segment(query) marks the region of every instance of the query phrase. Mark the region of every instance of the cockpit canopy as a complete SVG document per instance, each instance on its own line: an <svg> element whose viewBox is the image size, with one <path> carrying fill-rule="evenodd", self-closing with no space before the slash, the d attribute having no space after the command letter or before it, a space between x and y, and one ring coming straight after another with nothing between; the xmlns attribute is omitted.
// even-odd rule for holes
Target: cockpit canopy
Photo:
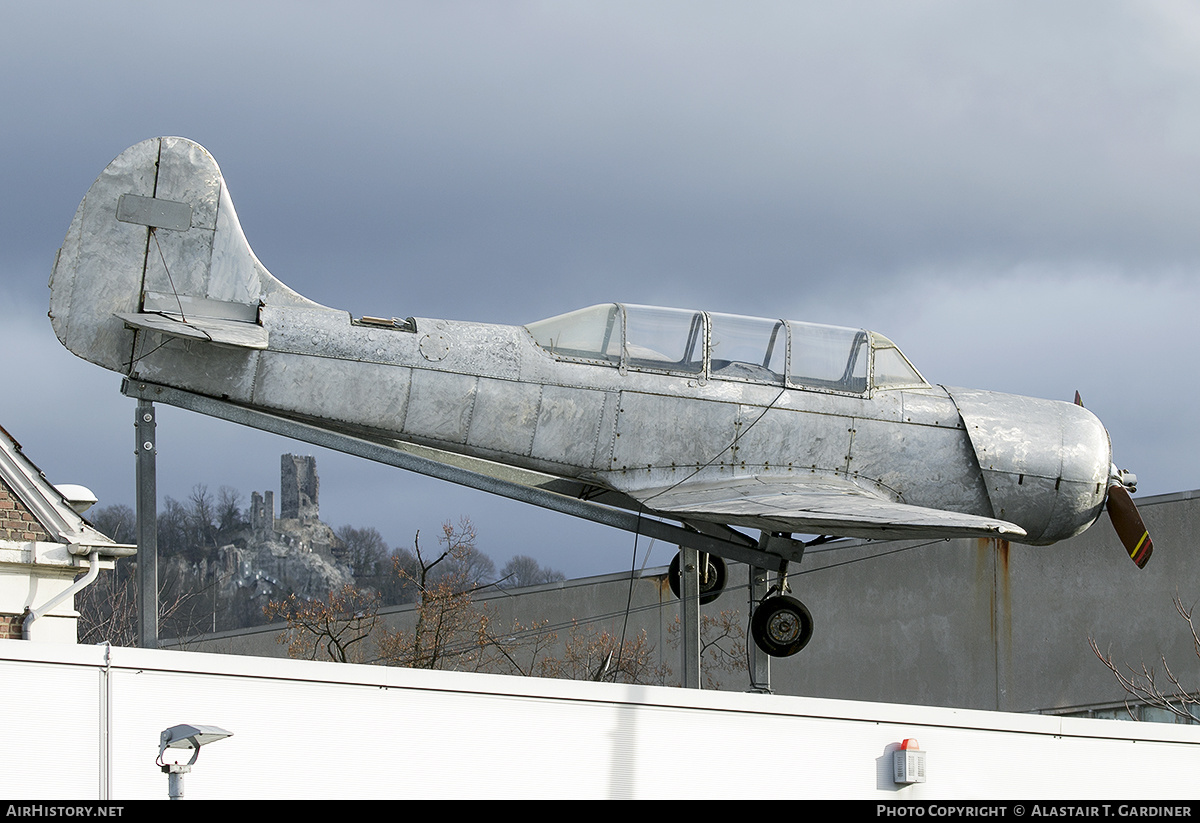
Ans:
<svg viewBox="0 0 1200 823"><path fill-rule="evenodd" d="M927 383L889 339L865 330L801 322L617 303L597 305L526 325L537 344L558 358L611 365L631 370L665 372L861 394L873 389L928 387Z"/></svg>

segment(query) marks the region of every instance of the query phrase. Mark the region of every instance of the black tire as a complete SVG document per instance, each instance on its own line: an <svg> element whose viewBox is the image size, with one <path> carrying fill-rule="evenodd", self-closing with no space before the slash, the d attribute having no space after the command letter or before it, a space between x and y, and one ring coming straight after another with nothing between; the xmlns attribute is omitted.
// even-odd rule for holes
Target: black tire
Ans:
<svg viewBox="0 0 1200 823"><path fill-rule="evenodd" d="M757 647L767 654L776 657L787 657L796 654L807 645L813 635L813 621L811 613L799 600L788 596L777 596L764 600L754 612L751 621L751 632Z"/></svg>
<svg viewBox="0 0 1200 823"><path fill-rule="evenodd" d="M727 567L723 558L710 554L708 558L708 567L707 582L702 579L700 583L700 597L698 602L702 605L706 605L716 600L725 588L727 577ZM677 599L681 597L680 563L681 553L677 553L671 562L668 575L668 582L673 593Z"/></svg>

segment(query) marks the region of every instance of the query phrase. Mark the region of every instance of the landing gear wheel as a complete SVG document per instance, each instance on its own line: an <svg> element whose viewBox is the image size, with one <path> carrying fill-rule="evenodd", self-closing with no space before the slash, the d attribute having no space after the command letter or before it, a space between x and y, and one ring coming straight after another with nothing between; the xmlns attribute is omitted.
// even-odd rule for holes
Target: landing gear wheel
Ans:
<svg viewBox="0 0 1200 823"><path fill-rule="evenodd" d="M727 568L724 560L718 556L709 554L707 565L707 575L700 575L700 594L699 603L704 606L716 600L724 589L727 577ZM676 598L680 598L681 594L680 563L681 553L677 553L671 562L668 575L668 581L671 589Z"/></svg>
<svg viewBox="0 0 1200 823"><path fill-rule="evenodd" d="M766 654L776 657L786 657L796 654L808 644L813 632L813 621L811 613L799 600L788 596L776 596L764 600L755 611L751 620L751 632L756 645Z"/></svg>

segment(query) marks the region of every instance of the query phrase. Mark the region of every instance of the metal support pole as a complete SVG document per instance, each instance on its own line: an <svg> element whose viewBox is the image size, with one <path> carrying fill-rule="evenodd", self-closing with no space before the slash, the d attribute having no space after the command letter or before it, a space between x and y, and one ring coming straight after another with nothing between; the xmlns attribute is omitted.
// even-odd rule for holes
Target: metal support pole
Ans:
<svg viewBox="0 0 1200 823"><path fill-rule="evenodd" d="M180 800L184 798L184 774L190 773L190 766L186 765L179 765L170 764L162 766L162 771L168 775L169 786L169 800Z"/></svg>
<svg viewBox="0 0 1200 823"><path fill-rule="evenodd" d="M158 640L157 516L156 507L156 469L155 410L152 402L139 398L135 417L136 444L137 568L138 600L137 637L141 648L157 648Z"/></svg>
<svg viewBox="0 0 1200 823"><path fill-rule="evenodd" d="M770 656L760 650L751 636L746 641L751 687L751 691L771 693L770 671ZM749 569L749 614L753 614L754 610L766 595L769 587L769 571L752 565Z"/></svg>
<svg viewBox="0 0 1200 823"><path fill-rule="evenodd" d="M699 553L695 548L680 547L680 580L681 646L682 663L681 685L685 688L700 688L700 612Z"/></svg>

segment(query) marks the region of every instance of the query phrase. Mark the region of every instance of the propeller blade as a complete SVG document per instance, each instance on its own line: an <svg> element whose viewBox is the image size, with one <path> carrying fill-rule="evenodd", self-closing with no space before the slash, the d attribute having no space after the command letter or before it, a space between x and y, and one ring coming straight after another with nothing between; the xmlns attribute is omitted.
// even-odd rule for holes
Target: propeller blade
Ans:
<svg viewBox="0 0 1200 823"><path fill-rule="evenodd" d="M1128 490L1120 484L1114 484L1109 487L1106 504L1112 523L1123 545L1138 568L1144 568L1152 554L1153 544L1144 523Z"/></svg>

